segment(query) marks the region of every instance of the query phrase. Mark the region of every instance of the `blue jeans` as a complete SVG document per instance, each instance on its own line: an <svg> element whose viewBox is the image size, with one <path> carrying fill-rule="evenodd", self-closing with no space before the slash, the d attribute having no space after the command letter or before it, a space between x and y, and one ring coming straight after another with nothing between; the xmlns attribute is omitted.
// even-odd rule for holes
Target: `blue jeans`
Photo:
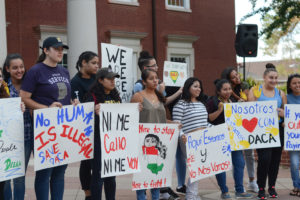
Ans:
<svg viewBox="0 0 300 200"><path fill-rule="evenodd" d="M13 192L14 200L24 200L25 192L25 176L24 176L22 177L21 177L13 179L14 190ZM25 140L24 144L25 156L25 174L27 169L27 168L31 153L33 150L33 140ZM9 180L5 182L4 193L4 199L7 200L12 200L11 181Z"/></svg>
<svg viewBox="0 0 300 200"><path fill-rule="evenodd" d="M67 165L63 165L57 167L49 168L37 171L36 173L35 182L35 191L37 200L48 200L49 198L49 184L50 186L51 200L61 200L63 199L64 187L64 176Z"/></svg>
<svg viewBox="0 0 300 200"><path fill-rule="evenodd" d="M290 170L293 183L294 188L300 189L300 185L299 170L299 161L300 151L289 151L291 165L290 166Z"/></svg>
<svg viewBox="0 0 300 200"><path fill-rule="evenodd" d="M176 170L178 182L178 187L182 187L185 183L186 175L186 159L181 150L181 148L179 144L178 144L176 152Z"/></svg>
<svg viewBox="0 0 300 200"><path fill-rule="evenodd" d="M159 188L153 188L155 189L150 189L151 193L152 200L159 200L160 190ZM136 191L137 199L138 200L145 200L146 198L146 193L145 195L146 190L138 190Z"/></svg>
<svg viewBox="0 0 300 200"><path fill-rule="evenodd" d="M235 191L238 193L243 193L244 191L243 183L243 179L245 163L242 151L232 151L232 156L233 172L233 176L235 183ZM216 175L217 181L222 193L224 193L228 192L228 188L226 185L226 174L224 171L223 173Z"/></svg>

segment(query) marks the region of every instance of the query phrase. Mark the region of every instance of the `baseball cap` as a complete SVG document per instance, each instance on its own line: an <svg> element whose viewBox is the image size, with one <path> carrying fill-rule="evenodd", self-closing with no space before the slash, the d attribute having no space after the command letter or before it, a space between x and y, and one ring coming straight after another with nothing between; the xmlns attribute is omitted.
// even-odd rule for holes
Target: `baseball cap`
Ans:
<svg viewBox="0 0 300 200"><path fill-rule="evenodd" d="M120 77L118 73L113 72L111 68L101 68L101 70L100 68L96 74L96 79L102 78L100 79L107 78L114 78L114 77L118 78Z"/></svg>
<svg viewBox="0 0 300 200"><path fill-rule="evenodd" d="M50 37L46 38L43 42L43 47L41 48L45 48L49 49L47 48L52 47L58 48L56 47L62 47L66 49L70 49L69 48L67 45L63 44L61 39L58 37Z"/></svg>

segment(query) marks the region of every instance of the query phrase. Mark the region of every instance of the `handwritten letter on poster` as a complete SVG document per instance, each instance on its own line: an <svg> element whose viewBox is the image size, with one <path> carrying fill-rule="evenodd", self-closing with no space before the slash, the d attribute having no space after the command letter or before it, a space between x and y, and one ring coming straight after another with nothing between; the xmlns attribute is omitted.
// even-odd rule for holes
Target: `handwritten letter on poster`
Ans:
<svg viewBox="0 0 300 200"><path fill-rule="evenodd" d="M230 129L230 142L232 150L252 149L263 148L278 147L280 146L279 129L277 109L277 101L258 101L256 102L251 102L235 103L225 104L224 107L225 121Z"/></svg>
<svg viewBox="0 0 300 200"><path fill-rule="evenodd" d="M4 99L0 99L0 181L16 178L25 175L25 169L24 146L24 133L23 114L21 110L21 98L6 98Z"/></svg>
<svg viewBox="0 0 300 200"><path fill-rule="evenodd" d="M141 172L133 174L132 189L135 190L166 187L171 186L172 180L172 174L175 161L175 155L177 147L178 137L179 132L178 129L178 124L160 124L140 123L138 131L139 136L139 155L141 167Z"/></svg>
<svg viewBox="0 0 300 200"><path fill-rule="evenodd" d="M93 158L94 140L94 103L85 103L75 106L71 105L60 108L51 108L35 110L34 113L34 167L35 171L43 169L80 161Z"/></svg>

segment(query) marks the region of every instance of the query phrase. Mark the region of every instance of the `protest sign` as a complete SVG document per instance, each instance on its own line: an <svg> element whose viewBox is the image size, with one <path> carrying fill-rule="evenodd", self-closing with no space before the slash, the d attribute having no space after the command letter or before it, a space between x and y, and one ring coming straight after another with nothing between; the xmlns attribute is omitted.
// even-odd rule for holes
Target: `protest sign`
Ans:
<svg viewBox="0 0 300 200"><path fill-rule="evenodd" d="M284 122L285 126L284 131L284 149L290 151L299 151L300 149L300 105L298 104L285 104L285 115Z"/></svg>
<svg viewBox="0 0 300 200"><path fill-rule="evenodd" d="M138 145L139 140L138 135L138 130L139 112L137 103L123 103L121 104L101 104L100 117L100 124L101 147L101 161L102 165L101 172L101 177L115 176L134 173L140 171L138 153Z"/></svg>
<svg viewBox="0 0 300 200"><path fill-rule="evenodd" d="M277 101L258 101L256 102L252 102L232 103L224 105L224 109L225 121L230 128L230 132L229 132L231 148L234 152L236 150L249 149L255 149L262 148L279 147L280 145L279 129L277 109Z"/></svg>
<svg viewBox="0 0 300 200"><path fill-rule="evenodd" d="M133 174L132 189L135 190L155 188L170 187L172 182L172 174L175 161L175 155L177 147L178 137L179 133L178 128L178 124L162 124L140 123L139 126L139 146L139 158L141 166L141 172Z"/></svg>
<svg viewBox="0 0 300 200"><path fill-rule="evenodd" d="M185 63L175 62L165 61L164 63L164 67L163 80L166 86L172 86L183 87L185 80L186 82L187 76L187 64Z"/></svg>
<svg viewBox="0 0 300 200"><path fill-rule="evenodd" d="M120 74L120 78L116 78L115 81L117 90L120 92L120 96L122 100L122 102L130 102L130 101L132 94L134 83L132 64L133 51L132 49L120 46L113 45L111 44L101 43L101 52L102 67L106 67L111 68L113 72Z"/></svg>
<svg viewBox="0 0 300 200"><path fill-rule="evenodd" d="M24 131L23 114L21 110L21 98L6 98L4 99L0 99L0 181L3 181L16 178L25 175L24 138Z"/></svg>
<svg viewBox="0 0 300 200"><path fill-rule="evenodd" d="M34 110L34 171L80 161L93 158L94 140L94 103L83 103L76 106L71 105L60 108L57 107L44 109Z"/></svg>
<svg viewBox="0 0 300 200"><path fill-rule="evenodd" d="M231 170L232 166L231 159L231 152L229 136L228 129L226 124L222 124L217 126L216 126L202 130L195 131L187 135L186 151L187 157L187 163L189 170L189 176L192 182L217 174L221 173L225 171Z"/></svg>

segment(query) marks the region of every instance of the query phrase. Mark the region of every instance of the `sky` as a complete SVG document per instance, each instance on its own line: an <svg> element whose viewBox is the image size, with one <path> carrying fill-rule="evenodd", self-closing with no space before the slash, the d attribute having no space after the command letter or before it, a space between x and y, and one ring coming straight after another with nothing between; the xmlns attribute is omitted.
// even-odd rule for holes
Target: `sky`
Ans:
<svg viewBox="0 0 300 200"><path fill-rule="evenodd" d="M282 58L282 56L281 47L278 48L278 52L277 55L271 56L269 56L263 55L263 52L261 48L262 47L264 46L264 42L260 39L259 38L258 45L258 52L257 57L246 57L246 62L264 61L269 60L278 60ZM236 25L239 24L241 18L252 10L252 6L249 0L235 0L235 11L236 21ZM256 15L244 21L243 24L257 24L258 26L258 32L261 30L260 15ZM243 58L237 56L237 62L242 62L243 60Z"/></svg>

